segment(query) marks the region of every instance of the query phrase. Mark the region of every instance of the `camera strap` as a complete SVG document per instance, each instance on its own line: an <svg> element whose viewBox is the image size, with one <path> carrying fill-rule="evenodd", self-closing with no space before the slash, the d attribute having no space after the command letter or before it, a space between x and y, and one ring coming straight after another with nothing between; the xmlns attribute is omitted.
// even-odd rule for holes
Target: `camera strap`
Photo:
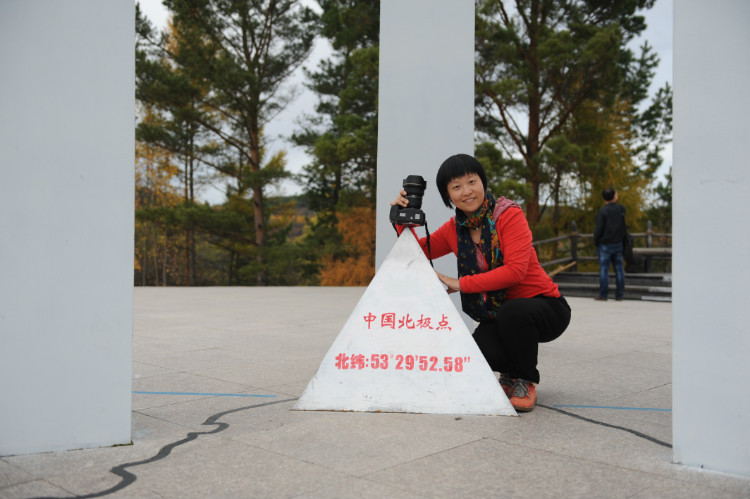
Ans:
<svg viewBox="0 0 750 499"><path fill-rule="evenodd" d="M426 221L425 220L426 241L426 243L428 251L428 255L430 255L428 258L431 266L434 270L434 267L431 255L430 238L430 234L427 225Z"/></svg>

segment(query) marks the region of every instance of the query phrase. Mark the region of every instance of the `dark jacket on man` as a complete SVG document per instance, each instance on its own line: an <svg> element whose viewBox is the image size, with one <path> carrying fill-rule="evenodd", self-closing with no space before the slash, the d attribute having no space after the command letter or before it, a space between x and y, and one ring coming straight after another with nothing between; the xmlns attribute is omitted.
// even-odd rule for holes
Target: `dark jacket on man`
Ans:
<svg viewBox="0 0 750 499"><path fill-rule="evenodd" d="M607 203L598 212L595 223L594 238L595 245L602 244L610 244L622 242L626 234L626 229L625 218L626 210L622 205L615 203Z"/></svg>

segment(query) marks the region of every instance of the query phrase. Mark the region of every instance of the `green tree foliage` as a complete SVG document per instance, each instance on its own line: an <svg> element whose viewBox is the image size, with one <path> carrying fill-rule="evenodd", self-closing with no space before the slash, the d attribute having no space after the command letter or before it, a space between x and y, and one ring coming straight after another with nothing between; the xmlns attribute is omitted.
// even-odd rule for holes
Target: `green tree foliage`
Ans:
<svg viewBox="0 0 750 499"><path fill-rule="evenodd" d="M137 46L137 98L162 113L162 119L153 126L139 126L139 138L168 148L186 159L185 171L192 173L197 164L209 165L216 174L228 179L227 203L210 218L195 215L205 215L203 207L195 205L192 184L181 216L172 217L173 223L184 223L190 230L201 229L213 235L212 243L229 252L229 281L235 281L239 275L249 276L250 272L240 272L240 268L252 266L256 284L269 284L267 269L270 256L280 253L265 248L269 242L278 242L277 234L271 234L263 189L286 176L284 153L280 153L265 161L263 127L281 111L294 96L286 85L290 76L309 55L316 32L316 14L295 0L165 0L164 4L172 13L171 30L157 39L144 19L137 19L137 27L142 46ZM243 234L214 231L210 224L230 225L239 218L251 218L251 223L243 225ZM227 217L227 224L218 223L217 217ZM255 262L251 266L246 259L249 254Z"/></svg>
<svg viewBox="0 0 750 499"><path fill-rule="evenodd" d="M655 230L664 233L672 233L672 174L670 169L669 173L665 175L665 181L658 183L654 190L655 200L649 208L647 212L648 219L652 221Z"/></svg>
<svg viewBox="0 0 750 499"><path fill-rule="evenodd" d="M166 31L159 36L137 8L136 13L136 97L144 106L148 115L140 119L136 129L136 139L140 142L169 152L172 159L180 165L179 176L182 183L183 201L194 202L196 189L201 182L199 173L201 143L205 137L196 120L195 104L200 90L189 85L189 76L171 65L168 55L175 47L174 38L171 31ZM184 229L184 269L183 284L195 285L195 228L187 225Z"/></svg>
<svg viewBox="0 0 750 499"><path fill-rule="evenodd" d="M309 88L320 97L315 116L308 116L303 125L303 129L294 135L293 140L305 148L313 159L312 163L306 166L300 178L311 207L318 213L306 232L304 245L307 254L313 255L317 265L309 265L308 270L317 274L322 271L322 281L328 284L352 284L351 275L344 278L345 273L331 270L342 262L365 254L367 259L374 256L364 252L341 234L339 228L350 225L347 221L362 208L373 214L376 188L379 0L320 0L322 28L321 32L331 45L333 52L330 58L321 62L316 71L308 72ZM365 224L363 238L374 241L374 218L358 217L359 223ZM357 268L365 268L374 273L374 260L369 265L357 264ZM371 274L366 278L354 279L361 284L370 281Z"/></svg>
<svg viewBox="0 0 750 499"><path fill-rule="evenodd" d="M379 0L318 0L319 16L294 0L163 0L173 16L169 28L158 34L137 11L136 92L140 104L137 140L136 282L141 284L240 285L365 285L374 274L379 18ZM646 26L639 12L652 6L655 0L476 0L475 100L477 140L475 154L487 169L490 191L523 202L537 240L555 235L576 221L581 232L591 232L603 187L615 187L627 209L631 231L646 216L667 232L671 215L671 179L650 191L663 147L671 133L671 89L667 86L650 96L650 86L658 60L646 43L638 54L629 47ZM305 194L296 198L268 197L268 188L287 176L285 153L267 155L263 129L294 96L287 79L303 63L319 33L331 47L331 56L307 72L307 86L319 97L314 115L299 118L300 128L291 139L313 158L298 177ZM226 184L226 200L216 207L195 202L201 188L210 181Z"/></svg>
<svg viewBox="0 0 750 499"><path fill-rule="evenodd" d="M645 29L644 19L637 11L653 6L653 0L577 0L566 2L547 0L478 0L476 16L476 124L481 137L487 142L480 147L493 179L509 173L514 180L524 182L525 186L513 185L513 192L522 195L528 219L537 234L556 231L572 219L592 216L601 188L611 184L638 209L656 169L661 162L660 152L671 131L671 91L668 86L660 91L649 105L644 105L658 59L647 44L637 58L627 44ZM553 206L553 214L544 214L547 206ZM499 152L489 153L496 145Z"/></svg>

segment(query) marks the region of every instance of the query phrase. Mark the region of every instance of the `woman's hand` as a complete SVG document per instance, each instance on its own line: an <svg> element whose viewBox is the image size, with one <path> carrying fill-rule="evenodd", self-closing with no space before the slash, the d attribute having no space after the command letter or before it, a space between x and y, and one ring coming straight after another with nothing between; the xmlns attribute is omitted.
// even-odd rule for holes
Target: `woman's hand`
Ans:
<svg viewBox="0 0 750 499"><path fill-rule="evenodd" d="M407 194L405 190L401 190L399 194L394 201L390 203L391 206L398 205L402 207L406 207L408 204L408 199L406 198L406 194Z"/></svg>
<svg viewBox="0 0 750 499"><path fill-rule="evenodd" d="M443 284L447 286L448 289L445 291L449 294L456 292L460 292L460 284L459 279L446 276L436 271L435 272L438 278Z"/></svg>

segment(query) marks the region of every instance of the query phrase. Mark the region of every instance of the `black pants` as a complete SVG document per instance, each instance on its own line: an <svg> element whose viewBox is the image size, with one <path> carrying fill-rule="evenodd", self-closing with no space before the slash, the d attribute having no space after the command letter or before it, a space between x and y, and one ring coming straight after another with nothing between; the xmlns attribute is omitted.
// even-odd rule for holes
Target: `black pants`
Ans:
<svg viewBox="0 0 750 499"><path fill-rule="evenodd" d="M500 307L494 320L482 321L472 335L492 370L507 374L512 378L520 378L537 383L541 379L537 368L538 344L556 339L563 333L569 324L571 316L571 309L563 297L555 298L539 296L531 298L520 298L507 301Z"/></svg>

